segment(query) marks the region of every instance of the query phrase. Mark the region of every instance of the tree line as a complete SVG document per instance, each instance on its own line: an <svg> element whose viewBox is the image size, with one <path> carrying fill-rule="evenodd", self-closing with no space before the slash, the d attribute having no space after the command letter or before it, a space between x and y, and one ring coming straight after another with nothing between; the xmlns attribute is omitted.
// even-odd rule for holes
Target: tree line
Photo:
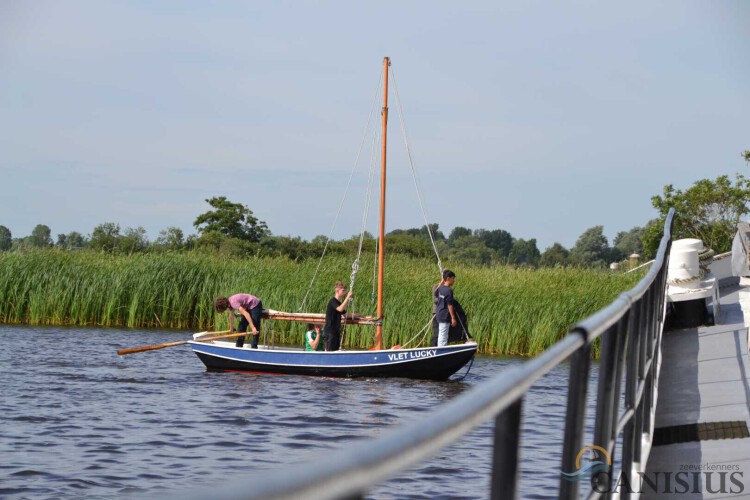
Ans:
<svg viewBox="0 0 750 500"><path fill-rule="evenodd" d="M38 224L29 236L14 239L8 227L0 226L0 251L21 251L33 248L52 248L75 251L82 250L123 254L146 252L173 252L190 251L209 252L234 256L285 256L294 260L320 257L324 250L330 254L355 254L359 245L359 234L340 240L329 240L320 234L309 241L296 237L273 235L265 222L257 219L249 207L220 196L205 200L212 209L196 217L193 225L198 232L187 236L178 227L167 227L151 242L144 227L122 228L118 223L108 222L97 225L88 236L76 231L54 237L48 225ZM386 234L386 245L388 252L428 258L434 255L433 241L441 257L454 262L476 265L566 266L571 265L603 267L610 262L625 259L629 254L642 252L641 237L642 227L619 233L610 248L602 226L592 227L582 234L573 248L569 250L557 242L540 253L536 239L515 238L511 233L502 229L473 229L459 226L452 229L446 236L436 223L426 227L394 230ZM376 245L375 238L369 233L364 234L364 248L374 251Z"/></svg>
<svg viewBox="0 0 750 500"><path fill-rule="evenodd" d="M386 234L386 247L389 253L398 253L416 257L430 257L434 255L433 241L442 259L453 262L481 266L504 265L538 267L576 266L605 268L614 262L627 261L635 253L645 260L655 255L662 233L664 220L671 206L677 211L674 230L675 239L691 237L702 239L706 245L718 252L730 251L737 223L747 213L750 202L750 180L737 173L733 182L726 174L714 179L701 179L685 191L666 185L661 195L652 197L652 204L659 214L657 218L617 234L610 245L601 224L584 231L570 250L556 241L543 251L539 250L536 239L517 238L504 229L475 229L459 226L452 229L446 236L436 223L416 228L394 230ZM222 195L205 200L212 209L197 216L193 224L198 232L186 236L179 227L167 227L151 242L144 227L122 228L118 223L108 222L97 225L88 236L75 231L52 238L52 230L44 224L37 225L29 236L14 239L8 227L0 225L0 251L21 251L33 248L56 248L62 250L82 250L123 254L143 252L181 252L186 251L209 252L231 256L285 256L294 260L320 257L324 250L330 254L355 255L359 245L359 235L332 241L321 235L308 241L298 237L273 235L265 222L258 219L247 206L232 202ZM364 236L364 248L374 251L376 240L367 232ZM744 151L743 158L750 163L750 152Z"/></svg>

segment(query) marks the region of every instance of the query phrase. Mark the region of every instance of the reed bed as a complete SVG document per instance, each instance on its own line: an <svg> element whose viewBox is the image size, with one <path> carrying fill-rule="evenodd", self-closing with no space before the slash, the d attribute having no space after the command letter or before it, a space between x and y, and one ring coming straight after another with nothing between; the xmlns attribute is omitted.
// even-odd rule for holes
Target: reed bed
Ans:
<svg viewBox="0 0 750 500"><path fill-rule="evenodd" d="M267 308L297 313L319 261L293 262L286 258L235 259L195 253L116 255L51 250L0 253L0 322L13 323L226 330L228 316L215 314L212 305L216 296L244 292L260 296ZM458 278L454 292L468 314L470 331L482 353L534 356L564 336L572 325L611 302L620 293L632 287L642 275L573 268L516 269L503 267L481 268L451 265ZM438 281L438 270L433 262L396 255L386 260L384 344L423 345L429 342L432 286ZM336 279L349 283L352 260L340 257L325 259L306 301L305 312L324 312ZM355 287L355 299L348 311L364 314L375 314L372 266L374 256L364 256ZM305 324L264 321L263 334L277 344L302 345ZM345 346L364 348L372 345L374 327L348 326L345 333Z"/></svg>

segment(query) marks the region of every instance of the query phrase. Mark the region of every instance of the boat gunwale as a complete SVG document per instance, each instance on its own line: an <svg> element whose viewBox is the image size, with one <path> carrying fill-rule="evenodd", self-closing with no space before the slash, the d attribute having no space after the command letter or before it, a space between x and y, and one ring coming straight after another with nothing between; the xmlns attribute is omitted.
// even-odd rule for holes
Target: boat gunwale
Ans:
<svg viewBox="0 0 750 500"><path fill-rule="evenodd" d="M451 346L402 349L393 349L374 351L331 351L327 352L305 351L292 351L249 349L239 348L232 346L231 350L241 350L247 352L272 352L280 354L289 353L300 355L308 354L312 355L329 354L368 354L372 355L383 352L413 352L419 350L437 350L449 348L449 352L444 352L418 359L436 359L468 352L473 350L475 356L477 347L476 341L466 344ZM390 366L411 363L418 360L414 358L393 360L363 364L315 364L311 365L286 362L282 363L262 360L249 360L216 353L193 349L194 352L223 359L241 362L252 362L260 365L277 366L285 366L307 368L346 368L369 367ZM213 345L204 343L191 341L190 344L202 344L206 346Z"/></svg>
<svg viewBox="0 0 750 500"><path fill-rule="evenodd" d="M209 342L192 340L187 342L191 345L199 345L214 346L233 350L246 351L269 352L297 354L306 354L306 353L318 355L322 354L331 355L358 354L384 352L408 352L421 350L450 348L452 349L469 346L478 346L477 342L472 340L464 343L444 346L433 346L405 348L396 348L392 347L388 349L372 350L367 349L347 350L342 349L334 351L309 351L302 348L266 348L260 346L256 349L251 349L244 346L239 348L231 342L221 341L215 341ZM220 345L222 344L230 344L228 345Z"/></svg>

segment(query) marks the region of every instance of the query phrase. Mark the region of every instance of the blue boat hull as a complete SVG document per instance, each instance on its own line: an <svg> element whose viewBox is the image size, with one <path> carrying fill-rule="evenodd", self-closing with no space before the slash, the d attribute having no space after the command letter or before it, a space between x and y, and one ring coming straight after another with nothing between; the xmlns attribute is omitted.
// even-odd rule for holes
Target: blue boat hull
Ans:
<svg viewBox="0 0 750 500"><path fill-rule="evenodd" d="M238 348L233 346L198 342L190 342L191 348L206 366L208 370L253 372L351 378L360 377L398 377L433 380L446 380L472 359L476 352L476 342L442 347L364 351L313 352L299 350Z"/></svg>

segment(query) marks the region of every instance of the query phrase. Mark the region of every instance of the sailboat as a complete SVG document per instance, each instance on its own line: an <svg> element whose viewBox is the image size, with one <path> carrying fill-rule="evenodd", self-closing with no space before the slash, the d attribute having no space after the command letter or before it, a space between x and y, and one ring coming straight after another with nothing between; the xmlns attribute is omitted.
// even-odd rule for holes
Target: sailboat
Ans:
<svg viewBox="0 0 750 500"><path fill-rule="evenodd" d="M193 341L188 342L195 353L209 370L230 371L354 378L359 377L401 377L415 379L446 380L475 358L477 343L466 338L464 343L438 347L401 348L397 346L387 349L383 347L383 321L384 313L383 294L385 243L386 159L388 108L388 79L390 59L385 56L383 64L383 105L382 109L380 207L377 288L377 311L375 317L351 317L344 320L347 324L373 325L376 329L374 348L367 350L343 350L327 352L306 351L302 349L260 345L258 349L236 347L234 341L218 340L201 341L200 334L196 334ZM325 315L310 313L290 313L266 310L263 315L266 319L320 323Z"/></svg>

